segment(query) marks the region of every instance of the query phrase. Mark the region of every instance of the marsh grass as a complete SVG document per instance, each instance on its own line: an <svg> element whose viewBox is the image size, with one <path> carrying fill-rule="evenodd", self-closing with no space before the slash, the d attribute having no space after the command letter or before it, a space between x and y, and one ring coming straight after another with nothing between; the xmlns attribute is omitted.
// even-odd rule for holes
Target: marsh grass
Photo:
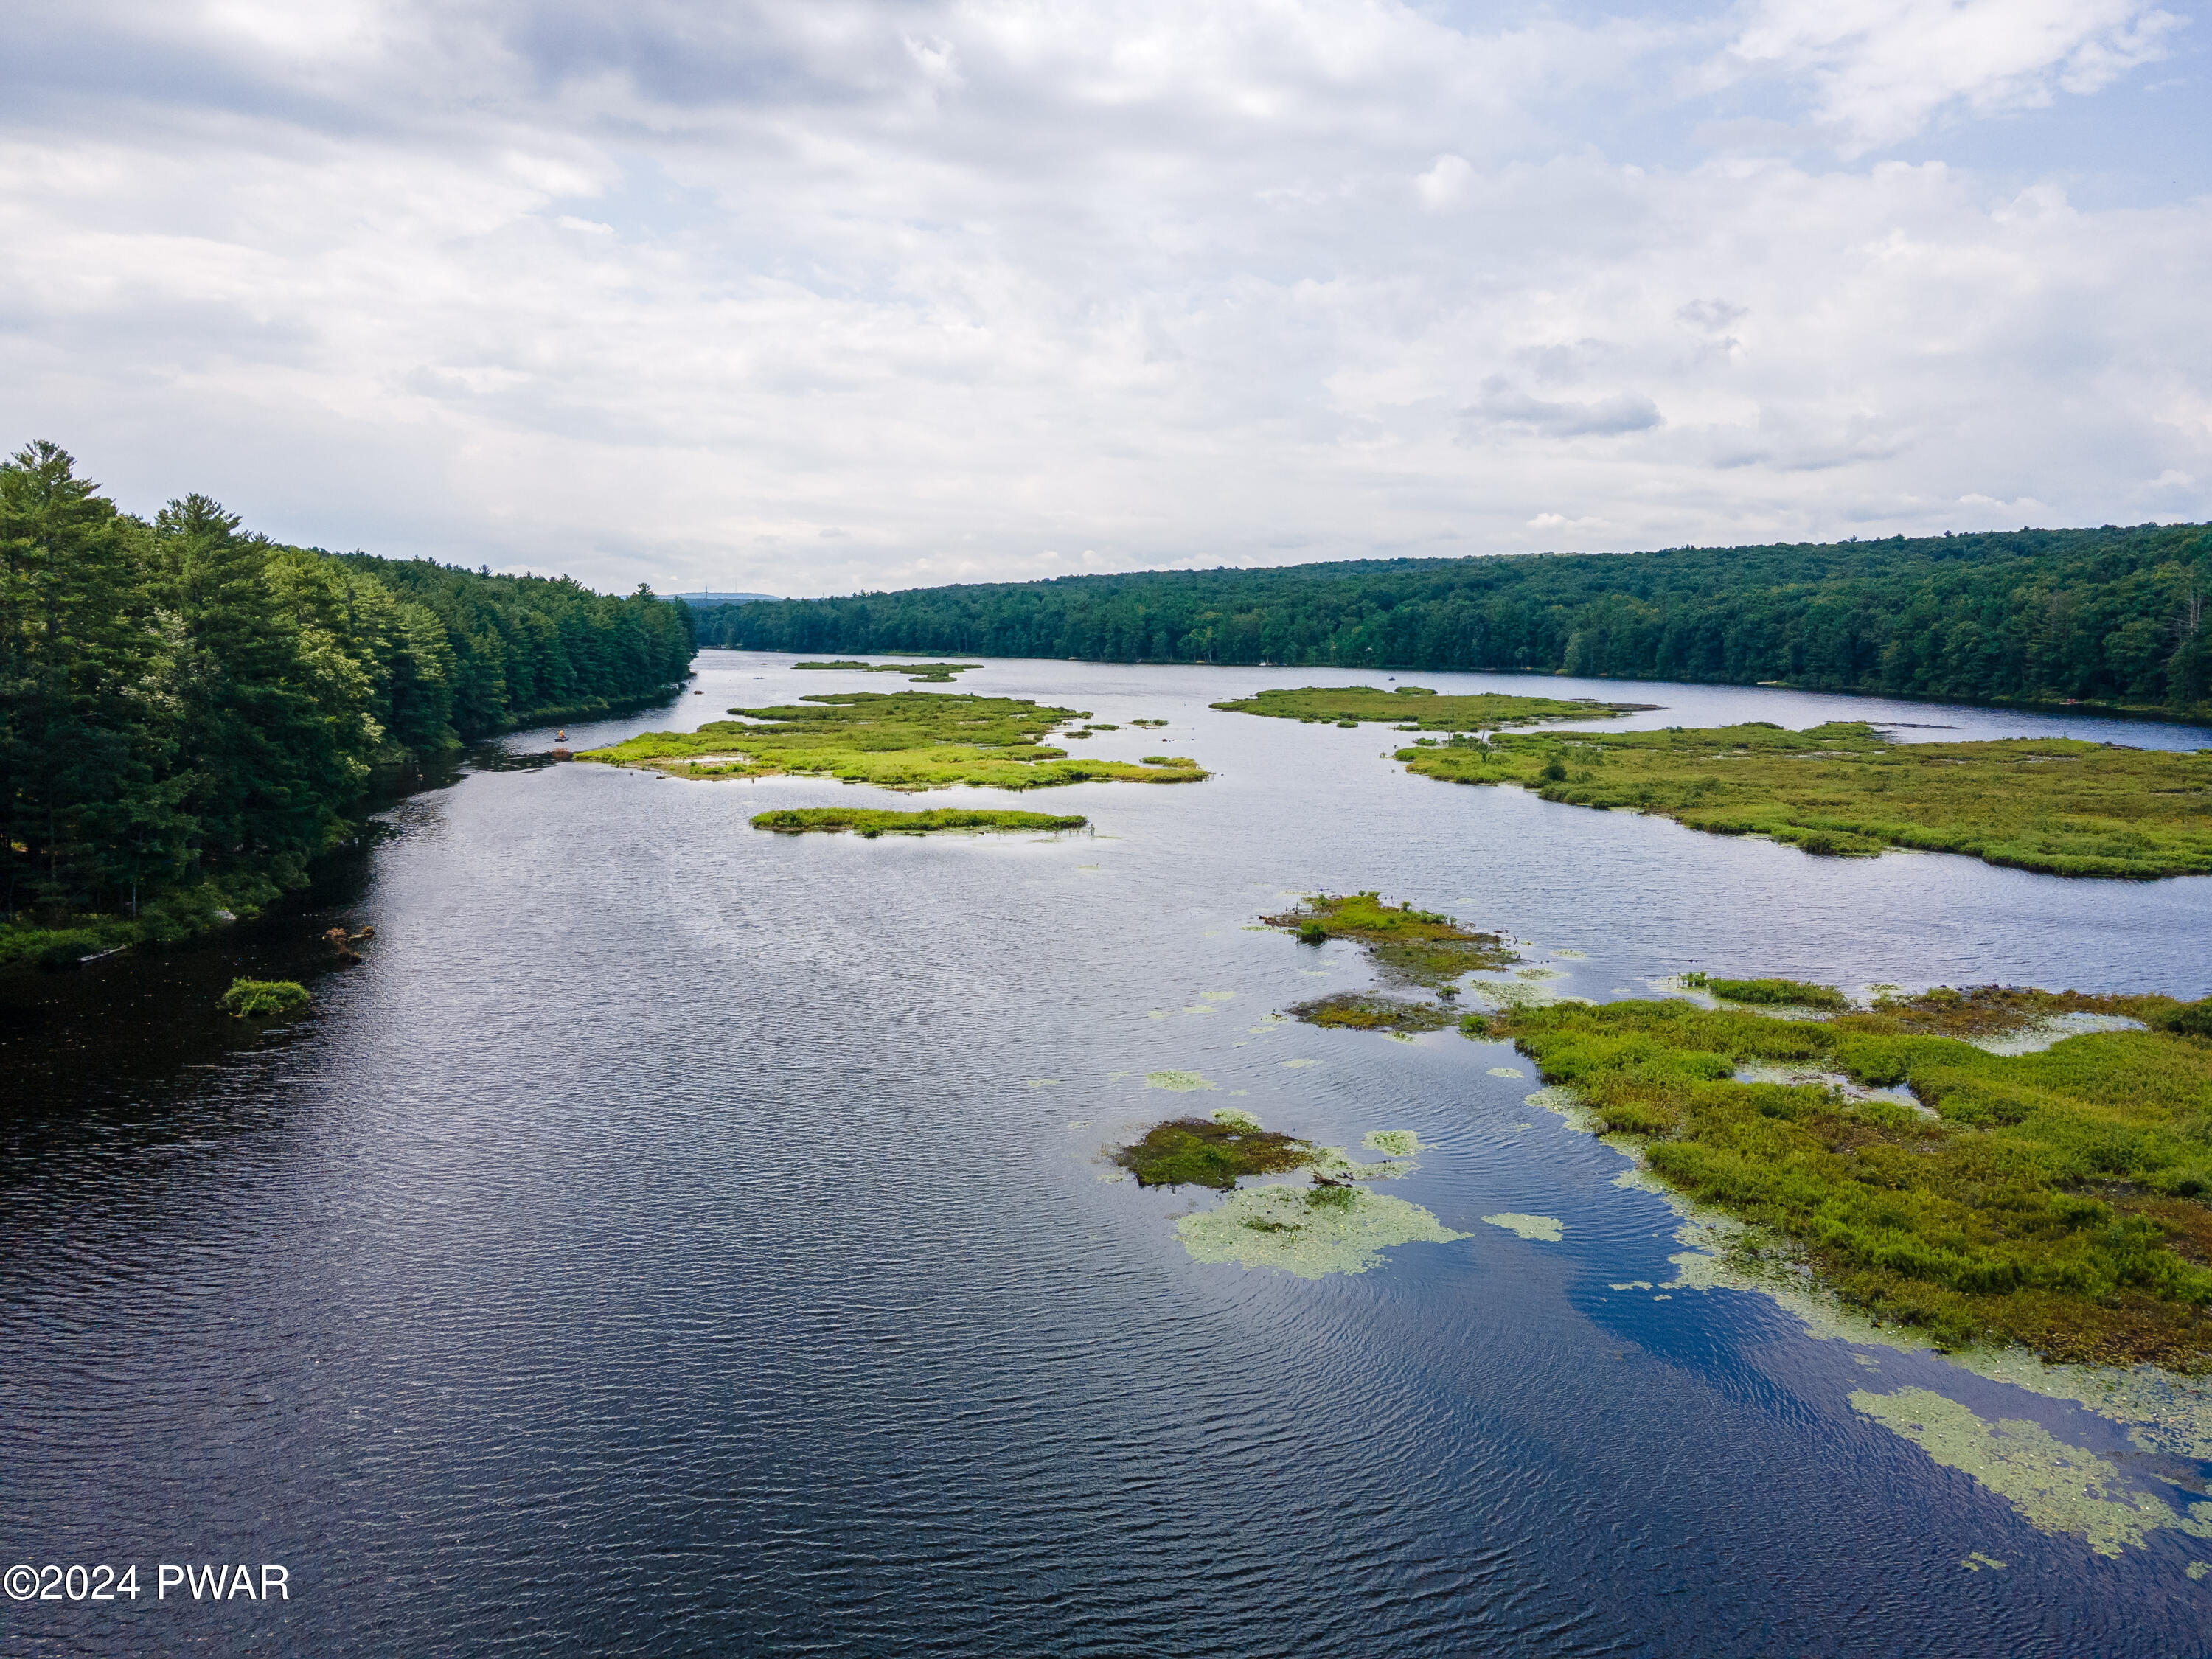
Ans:
<svg viewBox="0 0 2212 1659"><path fill-rule="evenodd" d="M1341 896L1310 895L1293 911L1260 918L1265 924L1292 933L1304 943L1320 944L1330 939L1349 939L1362 944L1387 980L1433 988L1445 987L1468 972L1506 967L1522 960L1499 935L1462 929L1451 916L1384 902L1375 891Z"/></svg>
<svg viewBox="0 0 2212 1659"><path fill-rule="evenodd" d="M1407 1000L1371 992L1346 992L1295 1005L1284 1011L1291 1018L1315 1026L1411 1033L1439 1030L1454 1022L1455 1012L1436 1003Z"/></svg>
<svg viewBox="0 0 2212 1659"><path fill-rule="evenodd" d="M1818 1008L1840 1012L1852 1006L1850 999L1832 987L1778 978L1739 979L1714 979L1701 974L1684 975L1684 984L1700 986L1717 999L1746 1005Z"/></svg>
<svg viewBox="0 0 2212 1659"><path fill-rule="evenodd" d="M2060 875L2148 878L2212 872L2212 753L2132 750L2058 738L1895 744L1863 723L1834 723L1798 733L1757 722L1718 729L1574 734L1501 733L1486 744L1418 745L1397 752L1412 772L1449 782L1524 785L1552 802L1659 814L1711 834L1762 835L1820 855L1869 855L1893 848L1966 854L1994 864Z"/></svg>
<svg viewBox="0 0 2212 1659"><path fill-rule="evenodd" d="M728 711L742 719L709 723L694 732L645 732L610 748L580 753L579 761L647 768L678 776L718 778L792 775L822 775L904 792L966 784L1022 790L1092 781L1186 782L1210 775L1187 756L1160 765L1070 757L1042 741L1055 726L1088 715L1022 700L963 694L901 691L819 694L794 704Z"/></svg>
<svg viewBox="0 0 2212 1659"><path fill-rule="evenodd" d="M1286 1134L1261 1129L1232 1115L1226 1121L1193 1117L1170 1121L1153 1127L1139 1141L1115 1151L1112 1161L1131 1172L1141 1186L1200 1185L1226 1192L1243 1176L1285 1172L1307 1166L1314 1160L1317 1148Z"/></svg>
<svg viewBox="0 0 2212 1659"><path fill-rule="evenodd" d="M906 673L916 683L953 683L953 676L983 665L976 663L928 662L905 662L876 663L848 659L797 661L791 665L796 671L811 670Z"/></svg>
<svg viewBox="0 0 2212 1659"><path fill-rule="evenodd" d="M257 981L236 978L218 1000L218 1006L225 1012L241 1019L273 1018L295 1012L310 1004L311 995L302 985L294 981Z"/></svg>
<svg viewBox="0 0 2212 1659"><path fill-rule="evenodd" d="M1015 811L947 809L914 811L871 809L822 808L776 810L755 815L750 820L753 828L781 834L855 832L868 839L886 834L916 836L930 834L1029 831L1064 832L1086 829L1089 820L1081 815L1056 815Z"/></svg>
<svg viewBox="0 0 2212 1659"><path fill-rule="evenodd" d="M1264 690L1250 697L1213 703L1215 709L1270 717L1346 725L1380 721L1401 730L1462 732L1516 724L1600 718L1654 706L1601 703L1498 694L1444 696L1425 688L1409 686L1389 690L1366 686Z"/></svg>
<svg viewBox="0 0 2212 1659"><path fill-rule="evenodd" d="M1744 1010L1709 1011L1677 999L1492 1012L1478 1035L1510 1037L1551 1085L1574 1090L1602 1132L1635 1137L1651 1170L1686 1194L1753 1224L1813 1266L1847 1303L1923 1331L1941 1346L1990 1339L2016 1340L2051 1360L2204 1369L2212 1360L2203 1322L2212 1276L2212 1041L2160 1029L2075 1036L2040 1051L2003 1057L1961 1040L2063 1011L2127 1015L2156 1025L2183 1006L2161 997L2095 997L1985 988L1982 992L1893 1000L1822 1021L1784 1020ZM1735 1081L1738 1070L1763 1063L1801 1066L1839 1074L1865 1090L1905 1086L1932 1118L1903 1103L1815 1085Z"/></svg>

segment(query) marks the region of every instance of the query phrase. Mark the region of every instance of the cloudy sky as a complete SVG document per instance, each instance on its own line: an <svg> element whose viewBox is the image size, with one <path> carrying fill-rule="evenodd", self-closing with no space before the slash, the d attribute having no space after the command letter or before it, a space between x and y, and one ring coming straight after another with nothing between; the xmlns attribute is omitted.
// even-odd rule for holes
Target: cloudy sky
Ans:
<svg viewBox="0 0 2212 1659"><path fill-rule="evenodd" d="M1151 567L1650 546L2212 517L2212 16L2147 0L1772 0L1638 5L1317 0L78 0L0 12L0 438L54 438L131 509L202 489L283 540L653 585L805 592Z"/></svg>

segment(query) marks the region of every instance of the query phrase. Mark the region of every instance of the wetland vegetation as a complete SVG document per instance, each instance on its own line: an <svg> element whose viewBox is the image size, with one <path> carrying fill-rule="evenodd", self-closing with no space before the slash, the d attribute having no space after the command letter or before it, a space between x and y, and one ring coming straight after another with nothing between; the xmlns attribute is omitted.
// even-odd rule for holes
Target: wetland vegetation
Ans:
<svg viewBox="0 0 2212 1659"><path fill-rule="evenodd" d="M1513 725L1607 717L1654 706L1496 694L1443 696L1428 688L1405 686L1386 690L1367 686L1273 690L1211 705L1215 709L1315 723L1356 726L1363 722L1380 722L1406 731L1471 732Z"/></svg>
<svg viewBox="0 0 2212 1659"><path fill-rule="evenodd" d="M301 983L289 981L261 981L237 978L219 1000L218 1006L225 1012L240 1019L272 1018L297 1012L309 1005L311 994Z"/></svg>
<svg viewBox="0 0 2212 1659"><path fill-rule="evenodd" d="M916 791L963 784L1023 790L1091 781L1183 782L1205 779L1209 775L1189 757L1174 757L1158 765L1071 757L1043 741L1054 727L1089 716L1027 700L959 694L902 691L817 694L790 705L728 711L739 719L712 722L691 732L648 732L610 748L578 754L577 760L653 769L678 776L725 778L791 775L821 775L900 791Z"/></svg>
<svg viewBox="0 0 2212 1659"><path fill-rule="evenodd" d="M800 660L791 665L794 671L832 671L904 673L915 683L953 683L955 676L982 665L975 663L948 662L903 662L878 663L846 659Z"/></svg>
<svg viewBox="0 0 2212 1659"><path fill-rule="evenodd" d="M1392 996L1371 991L1352 991L1330 995L1295 1005L1283 1011L1290 1018L1319 1027L1408 1033L1439 1030L1454 1022L1454 1013L1438 1003Z"/></svg>
<svg viewBox="0 0 2212 1659"><path fill-rule="evenodd" d="M1488 1015L1475 1035L1510 1038L1550 1085L1571 1090L1601 1133L1626 1137L1654 1174L1680 1193L1750 1224L1774 1265L1802 1259L1848 1304L1919 1331L1941 1346L2008 1339L2055 1361L2154 1364L2191 1371L2212 1366L2203 1315L2212 1298L2212 1041L2196 1034L2204 1007L2154 995L2102 997L1990 987L1893 999L1820 1019L1781 1019L1747 1009L1708 1009L1682 998L1504 1009ZM2042 1025L2047 1036L2082 1018L2140 1020L2143 1030L2094 1030L2006 1054L2004 1036Z"/></svg>
<svg viewBox="0 0 2212 1659"><path fill-rule="evenodd" d="M1340 939L1359 942L1386 980L1399 984L1441 990L1468 972L1509 966L1521 959L1508 941L1497 934L1464 929L1450 916L1383 901L1377 891L1366 891L1348 895L1311 894L1291 911L1261 917L1262 923L1293 933L1303 943L1316 945Z"/></svg>
<svg viewBox="0 0 2212 1659"><path fill-rule="evenodd" d="M1198 1185L1227 1192L1243 1176L1287 1172L1311 1166L1320 1149L1286 1134L1265 1130L1247 1115L1230 1109L1212 1117L1187 1117L1158 1124L1134 1144L1118 1149L1113 1161L1131 1173L1141 1186Z"/></svg>
<svg viewBox="0 0 2212 1659"><path fill-rule="evenodd" d="M1085 817L1001 810L940 809L917 811L855 808L780 809L757 814L750 821L754 829L783 834L853 832L871 839L886 834L920 836L932 834L1032 831L1059 833L1084 830L1090 822Z"/></svg>
<svg viewBox="0 0 2212 1659"><path fill-rule="evenodd" d="M1896 744L1862 723L1834 723L1796 732L1755 721L1720 729L1559 734L1500 733L1488 741L1420 744L1397 751L1412 772L1453 783L1523 785L1551 802L1658 814L1711 834L1764 836L1820 854L1866 856L1893 848L1966 854L1994 864L2060 875L2146 879L2212 872L2212 752L2135 750L2059 738Z"/></svg>

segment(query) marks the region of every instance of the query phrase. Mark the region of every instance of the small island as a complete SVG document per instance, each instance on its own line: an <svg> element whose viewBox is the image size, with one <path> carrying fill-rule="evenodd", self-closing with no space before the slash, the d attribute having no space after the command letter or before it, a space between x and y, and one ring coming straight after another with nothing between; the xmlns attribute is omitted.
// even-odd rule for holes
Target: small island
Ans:
<svg viewBox="0 0 2212 1659"><path fill-rule="evenodd" d="M754 829L785 835L853 832L869 839L886 834L920 836L934 834L1033 831L1063 833L1087 829L1089 820L1082 815L1055 815L1016 811L953 809L911 811L856 808L779 809L755 815L750 821Z"/></svg>
<svg viewBox="0 0 2212 1659"><path fill-rule="evenodd" d="M609 748L578 753L577 761L645 769L678 777L714 780L788 775L824 776L899 791L920 791L963 784L1021 791L1093 781L1179 783L1205 780L1210 775L1189 757L1158 757L1146 763L1074 758L1042 740L1056 727L1090 718L1085 712L1037 705L1034 701L955 693L899 692L817 693L793 704L727 711L734 719L708 723L695 732L647 732Z"/></svg>
<svg viewBox="0 0 2212 1659"><path fill-rule="evenodd" d="M795 662L791 665L794 671L837 671L881 673L906 673L913 683L952 683L957 675L983 665L974 663L936 662L908 662L875 663L850 659L811 659Z"/></svg>
<svg viewBox="0 0 2212 1659"><path fill-rule="evenodd" d="M1395 755L1413 773L1447 782L1522 785L1552 802L1662 815L1710 834L1762 836L1821 855L1873 855L1892 848L1965 854L1993 864L2064 876L2148 879L2212 872L2212 751L2145 750L2060 738L1917 744L1895 744L1863 722L1832 723L1796 733L1762 721L1722 728L1565 734L1499 733L1486 739L1422 740Z"/></svg>
<svg viewBox="0 0 2212 1659"><path fill-rule="evenodd" d="M1366 686L1267 690L1250 697L1213 703L1215 709L1318 724L1354 725L1376 721L1408 731L1474 732L1509 726L1563 720L1601 719L1659 707L1647 704L1619 704L1502 694L1442 695L1427 687L1407 686L1387 690Z"/></svg>
<svg viewBox="0 0 2212 1659"><path fill-rule="evenodd" d="M1360 943L1388 981L1435 989L1447 988L1467 972L1509 967L1521 959L1510 943L1498 934L1464 929L1451 917L1404 904L1390 905L1374 890L1346 895L1311 894L1291 911L1260 918L1264 924L1291 933L1304 944L1318 945L1335 939ZM1320 1024L1359 1024L1355 1018L1316 1019ZM1320 1010L1325 1004L1307 1005Z"/></svg>

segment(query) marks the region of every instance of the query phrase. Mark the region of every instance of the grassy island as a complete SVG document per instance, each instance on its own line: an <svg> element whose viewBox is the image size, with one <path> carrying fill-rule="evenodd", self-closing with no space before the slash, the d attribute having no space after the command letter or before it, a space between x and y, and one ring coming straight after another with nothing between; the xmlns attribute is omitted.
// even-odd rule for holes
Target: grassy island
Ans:
<svg viewBox="0 0 2212 1659"><path fill-rule="evenodd" d="M1510 1037L1550 1084L1571 1090L1597 1132L1626 1137L1656 1176L1683 1194L1751 1224L1745 1267L1808 1262L1848 1304L1922 1331L1940 1346L2010 1339L2054 1361L2155 1364L2187 1371L2212 1367L2212 1337L2203 1319L2212 1296L2212 1039L2196 1033L2212 1022L2212 1004L2180 1005L2163 996L2098 997L1994 988L1937 992L1808 1021L1671 1000L1515 1008L1468 1020L1486 1036ZM2092 1030L2051 1042L2083 1015L2140 1019L2146 1029ZM2005 1042L2040 1029L2043 1045Z"/></svg>
<svg viewBox="0 0 2212 1659"><path fill-rule="evenodd" d="M1357 991L1337 994L1296 1005L1284 1011L1291 1018L1316 1026L1404 1033L1439 1030L1453 1023L1455 1015L1443 1004Z"/></svg>
<svg viewBox="0 0 2212 1659"><path fill-rule="evenodd" d="M1656 813L1709 833L1763 835L1820 854L1874 854L1891 847L1966 854L1995 864L2061 875L2142 879L2212 872L2212 753L2135 750L2059 738L1896 744L1862 723L1834 723L1797 732L1759 722L1716 729L1574 734L1503 733L1486 742L1421 743L1397 752L1413 772L1449 782L1525 785L1553 802Z"/></svg>
<svg viewBox="0 0 2212 1659"><path fill-rule="evenodd" d="M886 834L916 836L931 834L1024 831L1063 832L1085 829L1089 820L1081 815L1055 815L1015 811L945 809L912 811L854 808L781 809L757 814L750 821L755 829L781 834L856 832L866 839Z"/></svg>
<svg viewBox="0 0 2212 1659"><path fill-rule="evenodd" d="M1376 891L1342 896L1311 895L1291 912L1261 917L1263 923L1295 933L1302 943L1320 944L1332 939L1351 939L1363 945L1387 979L1401 983L1441 988L1468 972L1509 966L1521 958L1499 935L1462 929L1450 916L1383 902ZM1317 1022L1350 1024L1348 1018Z"/></svg>
<svg viewBox="0 0 2212 1659"><path fill-rule="evenodd" d="M914 683L953 683L954 676L982 665L975 663L937 662L911 662L873 663L849 659L802 660L791 665L794 670L805 670L907 673Z"/></svg>
<svg viewBox="0 0 2212 1659"><path fill-rule="evenodd" d="M1229 1111L1212 1118L1188 1117L1157 1125L1135 1143L1117 1150L1113 1159L1145 1186L1200 1185L1227 1192L1241 1176L1289 1172L1314 1164L1319 1148L1286 1134L1264 1130L1243 1114Z"/></svg>
<svg viewBox="0 0 2212 1659"><path fill-rule="evenodd" d="M1474 732L1547 721L1605 718L1655 705L1617 704L1500 694L1445 696L1426 688L1407 686L1387 690L1367 686L1267 690L1253 696L1212 704L1215 709L1316 723L1346 725L1375 722L1426 732Z"/></svg>
<svg viewBox="0 0 2212 1659"><path fill-rule="evenodd" d="M967 784L1021 790L1091 781L1185 782L1210 775L1186 757L1160 766L1070 757L1042 740L1056 726L1088 717L1078 711L1038 705L1032 701L961 694L903 691L818 694L794 704L728 711L738 719L709 723L694 732L645 732L612 747L579 754L577 760L655 769L678 776L704 778L754 777L785 774L827 776L903 792Z"/></svg>

